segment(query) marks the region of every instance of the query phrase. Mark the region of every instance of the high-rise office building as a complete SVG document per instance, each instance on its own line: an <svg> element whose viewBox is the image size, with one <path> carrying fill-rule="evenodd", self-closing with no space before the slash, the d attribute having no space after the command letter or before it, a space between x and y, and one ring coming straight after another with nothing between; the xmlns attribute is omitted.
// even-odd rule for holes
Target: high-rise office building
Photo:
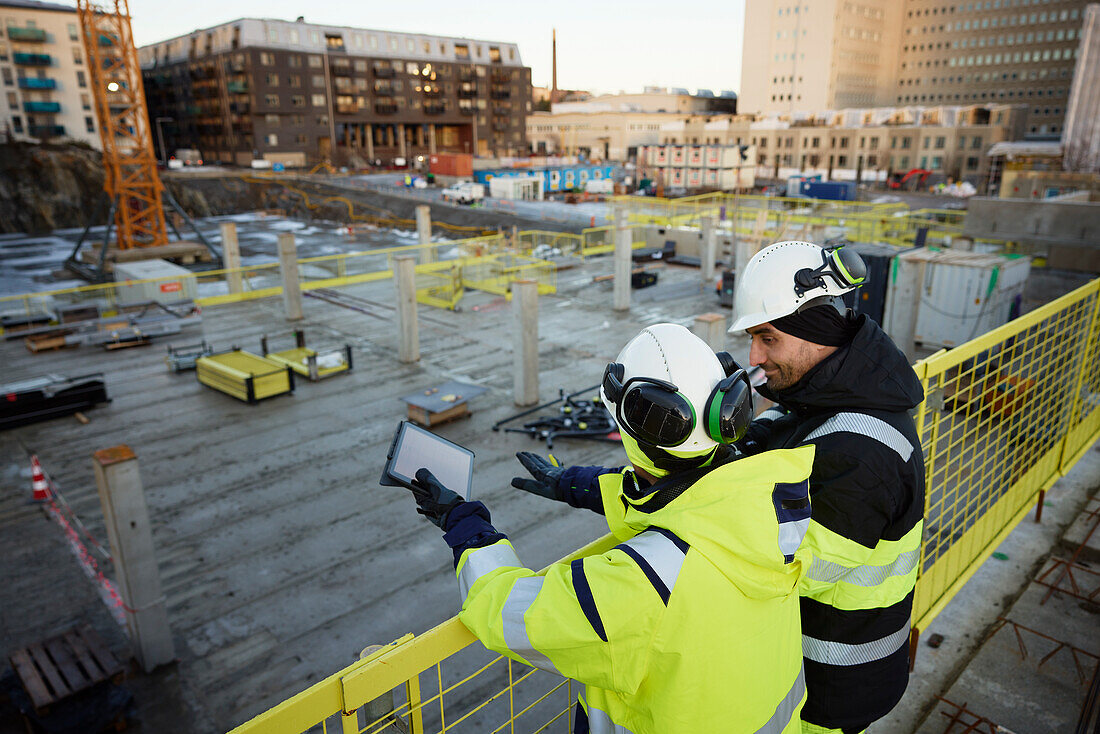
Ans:
<svg viewBox="0 0 1100 734"><path fill-rule="evenodd" d="M0 105L0 133L16 140L42 140L63 138L81 141L99 148L100 142L93 104L88 84L84 47L75 7L31 0L0 0L0 87L4 93Z"/></svg>
<svg viewBox="0 0 1100 734"><path fill-rule="evenodd" d="M531 104L530 68L523 66L516 44L264 19L241 19L139 48L151 119L162 118L163 149L198 148L205 159L245 164L256 158L293 165L305 165L328 159L340 164L410 162L418 156L444 151L505 156L525 151L525 119Z"/></svg>
<svg viewBox="0 0 1100 734"><path fill-rule="evenodd" d="M1029 105L1025 136L1058 138L1065 117L1086 0L983 0L979 2L949 2L929 0L747 0L741 103L742 111L782 112L817 111L871 105L886 106L991 103Z"/></svg>
<svg viewBox="0 0 1100 734"><path fill-rule="evenodd" d="M1073 85L1071 90L1063 136L1063 158L1066 169L1071 171L1100 172L1100 4L1090 4L1085 11L1085 20L1082 27L1082 38L1076 63Z"/></svg>

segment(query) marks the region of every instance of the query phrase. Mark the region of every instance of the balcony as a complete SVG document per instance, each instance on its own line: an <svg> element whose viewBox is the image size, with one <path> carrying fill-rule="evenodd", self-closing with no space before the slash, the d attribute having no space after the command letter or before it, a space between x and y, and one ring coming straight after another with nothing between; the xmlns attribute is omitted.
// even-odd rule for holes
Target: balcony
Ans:
<svg viewBox="0 0 1100 734"><path fill-rule="evenodd" d="M55 79L45 79L39 78L21 77L18 81L18 86L22 89L45 90L51 90L56 89L57 85Z"/></svg>
<svg viewBox="0 0 1100 734"><path fill-rule="evenodd" d="M379 101L375 103L374 108L376 113L382 115L387 115L397 113L397 105L393 102L385 102Z"/></svg>
<svg viewBox="0 0 1100 734"><path fill-rule="evenodd" d="M394 93L392 86L388 85L376 85L374 88L375 95L380 96L392 97Z"/></svg>
<svg viewBox="0 0 1100 734"><path fill-rule="evenodd" d="M337 114L354 114L358 113L360 108L357 104L351 103L353 104L339 104L335 105L335 110Z"/></svg>
<svg viewBox="0 0 1100 734"><path fill-rule="evenodd" d="M426 115L438 115L446 113L446 106L441 102L429 102L424 104L423 110Z"/></svg>
<svg viewBox="0 0 1100 734"><path fill-rule="evenodd" d="M461 115L468 116L472 116L476 113L476 109L471 106L459 106L458 110Z"/></svg>
<svg viewBox="0 0 1100 734"><path fill-rule="evenodd" d="M504 132L508 131L510 127L508 123L504 122L494 121L492 124L492 129L497 132Z"/></svg>
<svg viewBox="0 0 1100 734"><path fill-rule="evenodd" d="M247 93L249 89L248 83L244 81L234 81L227 84L227 92L236 94Z"/></svg>
<svg viewBox="0 0 1100 734"><path fill-rule="evenodd" d="M493 84L509 84L511 81L511 76L510 72L496 71L491 71L490 78Z"/></svg>
<svg viewBox="0 0 1100 734"><path fill-rule="evenodd" d="M7 29L8 36L12 41L21 42L45 42L47 39L46 33L43 29L13 27L9 26Z"/></svg>
<svg viewBox="0 0 1100 734"><path fill-rule="evenodd" d="M232 102L229 107L231 113L238 114L247 114L250 110L250 102Z"/></svg>
<svg viewBox="0 0 1100 734"><path fill-rule="evenodd" d="M47 54L41 54L17 52L13 54L13 60L15 64L29 66L49 66L53 63L51 56Z"/></svg>
<svg viewBox="0 0 1100 734"><path fill-rule="evenodd" d="M376 78L394 78L395 74L395 70L391 67L385 67L373 66L373 73Z"/></svg>
<svg viewBox="0 0 1100 734"><path fill-rule="evenodd" d="M61 125L38 125L29 127L29 132L32 137L41 138L45 138L56 137L65 135L65 128Z"/></svg>
<svg viewBox="0 0 1100 734"><path fill-rule="evenodd" d="M472 98L476 98L478 94L478 90L476 86L470 88L459 88L457 92L459 98L464 98L468 99Z"/></svg>
<svg viewBox="0 0 1100 734"><path fill-rule="evenodd" d="M58 113L62 110L60 103L47 101L25 101L23 104L24 111L30 113Z"/></svg>
<svg viewBox="0 0 1100 734"><path fill-rule="evenodd" d="M474 82L478 79L476 73L472 70L463 70L459 72L458 78L460 82Z"/></svg>
<svg viewBox="0 0 1100 734"><path fill-rule="evenodd" d="M505 100L510 99L511 95L510 90L506 89L495 89L490 92L490 97L495 100Z"/></svg>
<svg viewBox="0 0 1100 734"><path fill-rule="evenodd" d="M332 73L337 76L349 76L353 74L351 64L344 60L344 63L334 62L331 67Z"/></svg>

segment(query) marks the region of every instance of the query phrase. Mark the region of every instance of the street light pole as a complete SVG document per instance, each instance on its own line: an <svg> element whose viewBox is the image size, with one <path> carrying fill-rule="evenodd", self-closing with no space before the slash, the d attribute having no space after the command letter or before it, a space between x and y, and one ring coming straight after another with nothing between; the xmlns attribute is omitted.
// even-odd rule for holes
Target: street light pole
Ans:
<svg viewBox="0 0 1100 734"><path fill-rule="evenodd" d="M170 117L156 117L154 122L157 129L158 139L161 151L162 163L167 167L167 158L161 123L174 121L174 118Z"/></svg>

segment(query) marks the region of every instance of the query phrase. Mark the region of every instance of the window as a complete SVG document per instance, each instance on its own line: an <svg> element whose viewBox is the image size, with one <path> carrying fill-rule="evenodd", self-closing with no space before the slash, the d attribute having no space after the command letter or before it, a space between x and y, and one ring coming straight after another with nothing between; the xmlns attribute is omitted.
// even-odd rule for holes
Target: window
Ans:
<svg viewBox="0 0 1100 734"><path fill-rule="evenodd" d="M265 94L265 102L267 106L277 107L280 104L279 95L275 94Z"/></svg>
<svg viewBox="0 0 1100 734"><path fill-rule="evenodd" d="M280 124L280 116L276 114L266 114L264 117L264 121L267 126L272 127L278 127Z"/></svg>
<svg viewBox="0 0 1100 734"><path fill-rule="evenodd" d="M342 50L345 48L343 36L336 34L326 34L325 38L327 47L334 50Z"/></svg>
<svg viewBox="0 0 1100 734"><path fill-rule="evenodd" d="M812 142L812 147L816 147L815 148L820 146L820 138L818 137L813 137Z"/></svg>
<svg viewBox="0 0 1100 734"><path fill-rule="evenodd" d="M979 163L979 159L976 157L968 157L966 161L966 168L969 170L977 170Z"/></svg>
<svg viewBox="0 0 1100 734"><path fill-rule="evenodd" d="M946 140L944 136L938 136L935 141L935 149L944 149Z"/></svg>
<svg viewBox="0 0 1100 734"><path fill-rule="evenodd" d="M91 133L95 132L94 119L90 116L86 116L84 117L87 132Z"/></svg>
<svg viewBox="0 0 1100 734"><path fill-rule="evenodd" d="M7 92L7 99L10 109L18 109L19 105L18 100L18 95L14 92Z"/></svg>
<svg viewBox="0 0 1100 734"><path fill-rule="evenodd" d="M909 149L911 146L911 137L902 137L901 140L901 149Z"/></svg>
<svg viewBox="0 0 1100 734"><path fill-rule="evenodd" d="M78 70L76 73L77 83L80 88L86 88L87 86L85 74L83 71Z"/></svg>
<svg viewBox="0 0 1100 734"><path fill-rule="evenodd" d="M456 58L461 59L469 59L470 55L469 52L469 48L467 44L455 44L454 46Z"/></svg>
<svg viewBox="0 0 1100 734"><path fill-rule="evenodd" d="M279 86L279 79L278 75L273 73L266 74L266 84L270 86Z"/></svg>
<svg viewBox="0 0 1100 734"><path fill-rule="evenodd" d="M499 47L495 47L491 46L489 49L489 57L491 62L496 63L501 63L501 55Z"/></svg>
<svg viewBox="0 0 1100 734"><path fill-rule="evenodd" d="M11 69L7 67L2 67L4 68L0 68L0 75L2 75L4 86L13 86L13 75Z"/></svg>
<svg viewBox="0 0 1100 734"><path fill-rule="evenodd" d="M23 128L22 121L20 116L11 116L12 124L14 132L21 133L23 132Z"/></svg>
<svg viewBox="0 0 1100 734"><path fill-rule="evenodd" d="M268 41L276 44L279 40L279 33L277 28L269 28L268 31Z"/></svg>
<svg viewBox="0 0 1100 734"><path fill-rule="evenodd" d="M936 170L942 169L942 156L932 156L932 168Z"/></svg>
<svg viewBox="0 0 1100 734"><path fill-rule="evenodd" d="M292 75L288 77L288 83L290 87L295 88L300 88L302 85L301 76L296 75Z"/></svg>
<svg viewBox="0 0 1100 734"><path fill-rule="evenodd" d="M273 133L269 133L264 137L265 143L269 146L278 146L278 138L277 134Z"/></svg>
<svg viewBox="0 0 1100 734"><path fill-rule="evenodd" d="M299 133L295 135L295 142L300 145L306 144L307 140L307 135Z"/></svg>
<svg viewBox="0 0 1100 734"><path fill-rule="evenodd" d="M971 147L972 150L980 150L982 147L982 138L979 136L974 136Z"/></svg>
<svg viewBox="0 0 1100 734"><path fill-rule="evenodd" d="M85 94L80 94L82 109L85 110L91 110L91 106L90 99L89 95Z"/></svg>
<svg viewBox="0 0 1100 734"><path fill-rule="evenodd" d="M78 65L82 64L82 51L80 47L72 47L73 57L73 62Z"/></svg>
<svg viewBox="0 0 1100 734"><path fill-rule="evenodd" d="M292 68L302 68L302 59L301 55L297 54L292 54L287 57L288 66Z"/></svg>
<svg viewBox="0 0 1100 734"><path fill-rule="evenodd" d="M409 53L415 53L415 44L413 39L409 38L410 39L406 39L406 48Z"/></svg>
<svg viewBox="0 0 1100 734"><path fill-rule="evenodd" d="M292 95L291 102L293 107L305 107L305 95Z"/></svg>
<svg viewBox="0 0 1100 734"><path fill-rule="evenodd" d="M300 35L298 29L290 29L289 32L289 38L291 43L295 45L300 45Z"/></svg>
<svg viewBox="0 0 1100 734"><path fill-rule="evenodd" d="M311 80L311 85L315 87L325 87L325 82L324 75L312 75Z"/></svg>
<svg viewBox="0 0 1100 734"><path fill-rule="evenodd" d="M261 52L259 56L260 64L266 66L273 66L275 63L275 59L274 54L267 52Z"/></svg>
<svg viewBox="0 0 1100 734"><path fill-rule="evenodd" d="M76 23L67 24L67 29L70 41L78 41L79 37Z"/></svg>
<svg viewBox="0 0 1100 734"><path fill-rule="evenodd" d="M308 66L312 68L321 68L323 63L322 57L318 55L310 55L308 58Z"/></svg>
<svg viewBox="0 0 1100 734"><path fill-rule="evenodd" d="M317 107L322 107L326 104L325 100L325 96L322 94L312 94L311 97L311 102L312 106Z"/></svg>
<svg viewBox="0 0 1100 734"><path fill-rule="evenodd" d="M419 75L419 65L415 62L406 62L406 73L410 75Z"/></svg>

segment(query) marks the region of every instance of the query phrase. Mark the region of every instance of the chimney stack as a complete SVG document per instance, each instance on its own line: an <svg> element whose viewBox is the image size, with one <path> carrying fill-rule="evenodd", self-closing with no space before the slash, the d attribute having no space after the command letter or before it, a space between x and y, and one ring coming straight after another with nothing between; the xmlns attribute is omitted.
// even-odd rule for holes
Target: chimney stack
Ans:
<svg viewBox="0 0 1100 734"><path fill-rule="evenodd" d="M557 76L556 51L556 29L552 29L552 87L550 97L551 103L556 103L559 99Z"/></svg>

